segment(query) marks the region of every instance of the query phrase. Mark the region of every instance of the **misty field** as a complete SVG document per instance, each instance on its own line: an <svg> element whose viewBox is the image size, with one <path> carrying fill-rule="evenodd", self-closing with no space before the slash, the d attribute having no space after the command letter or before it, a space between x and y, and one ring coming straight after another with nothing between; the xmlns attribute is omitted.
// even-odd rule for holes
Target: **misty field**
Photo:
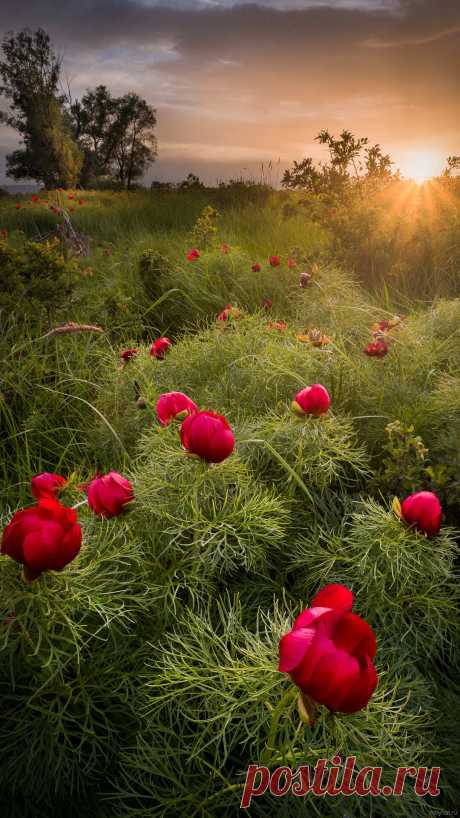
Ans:
<svg viewBox="0 0 460 818"><path fill-rule="evenodd" d="M0 814L6 818L156 818L236 816L239 812L249 765L293 770L326 758L335 770L356 755L356 769L380 767L383 793L283 796L281 783L256 787L248 812L256 816L416 818L457 807L459 735L453 716L460 709L458 548L460 524L460 192L458 179L445 177L420 186L397 179L381 193L362 190L347 201L239 182L214 189L124 192L69 190L0 198L0 436L2 541L0 610ZM390 794L399 767L409 767L403 794ZM430 769L441 767L437 793L428 787ZM426 767L427 794L419 776Z"/></svg>

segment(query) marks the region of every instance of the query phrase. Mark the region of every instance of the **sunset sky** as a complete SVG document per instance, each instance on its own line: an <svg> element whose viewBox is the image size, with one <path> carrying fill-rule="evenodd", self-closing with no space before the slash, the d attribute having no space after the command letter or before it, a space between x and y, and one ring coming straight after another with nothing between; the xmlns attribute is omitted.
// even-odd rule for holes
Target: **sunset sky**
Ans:
<svg viewBox="0 0 460 818"><path fill-rule="evenodd" d="M423 162L439 173L448 154L460 154L460 0L267 0L251 4L230 0L23 0L2 0L0 32L43 26L50 34L56 51L61 54L74 97L103 82L117 95L133 89L157 108L159 156L146 179L177 180L192 171L208 182L240 174L259 176L260 163L274 162L271 181L276 183L278 170L306 155L325 159L324 150L313 141L321 127L337 134L343 127L382 145L406 175ZM5 181L5 154L18 145L15 131L0 127L0 185Z"/></svg>

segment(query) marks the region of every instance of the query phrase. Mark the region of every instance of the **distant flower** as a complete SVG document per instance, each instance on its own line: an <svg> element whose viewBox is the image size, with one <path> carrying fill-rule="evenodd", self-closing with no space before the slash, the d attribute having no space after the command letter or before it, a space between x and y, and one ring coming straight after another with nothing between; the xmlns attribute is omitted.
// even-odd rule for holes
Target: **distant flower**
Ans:
<svg viewBox="0 0 460 818"><path fill-rule="evenodd" d="M260 272L262 268L260 263L256 262L258 263L254 263L251 268L252 272Z"/></svg>
<svg viewBox="0 0 460 818"><path fill-rule="evenodd" d="M279 332L283 332L286 330L287 326L286 322L282 321L278 321L280 322L268 322L267 327L268 328L272 330L278 330Z"/></svg>
<svg viewBox="0 0 460 818"><path fill-rule="evenodd" d="M38 203L40 200L39 196L35 194L31 196L31 202L34 204Z"/></svg>
<svg viewBox="0 0 460 818"><path fill-rule="evenodd" d="M44 472L33 477L31 481L32 493L37 500L44 498L54 498L57 494L67 483L66 478L56 473Z"/></svg>
<svg viewBox="0 0 460 818"><path fill-rule="evenodd" d="M376 341L369 343L363 352L370 357L375 357L382 358L386 356L389 351L389 348L387 344L384 340L376 340Z"/></svg>
<svg viewBox="0 0 460 818"><path fill-rule="evenodd" d="M99 514L106 518L111 518L119 515L125 510L125 506L133 500L134 496L132 486L129 480L115 471L112 471L107 474L95 477L88 485L87 490L88 506L97 514Z"/></svg>
<svg viewBox="0 0 460 818"><path fill-rule="evenodd" d="M279 642L279 671L288 673L304 695L325 706L332 712L355 713L367 705L377 685L378 677L373 662L376 652L376 639L372 628L362 619L352 612L353 596L349 589L339 584L326 585L313 599L311 607L306 609L297 617L291 630Z"/></svg>
<svg viewBox="0 0 460 818"><path fill-rule="evenodd" d="M84 200L80 199L78 201L78 205L83 206L84 204Z"/></svg>
<svg viewBox="0 0 460 818"><path fill-rule="evenodd" d="M186 257L189 262L191 262L199 258L200 256L200 251L196 248L192 248L189 252Z"/></svg>
<svg viewBox="0 0 460 818"><path fill-rule="evenodd" d="M310 273L306 272L302 272L299 279L299 285L301 288L305 288L309 286L312 277Z"/></svg>
<svg viewBox="0 0 460 818"><path fill-rule="evenodd" d="M385 333L396 327L404 320L405 316L395 316L390 319L383 319L382 321L372 324L371 331L375 334Z"/></svg>
<svg viewBox="0 0 460 818"><path fill-rule="evenodd" d="M139 354L140 350L137 348L127 348L120 353L120 358L125 362L132 359L133 358L137 355Z"/></svg>
<svg viewBox="0 0 460 818"><path fill-rule="evenodd" d="M231 246L225 243L224 242L221 246L221 251L223 254L227 254L231 252Z"/></svg>
<svg viewBox="0 0 460 818"><path fill-rule="evenodd" d="M291 406L293 412L300 416L308 415L319 416L327 413L331 403L330 397L325 387L320 384L314 384L303 389L297 393Z"/></svg>
<svg viewBox="0 0 460 818"><path fill-rule="evenodd" d="M408 496L401 505L401 518L410 526L414 526L419 531L429 537L433 537L439 532L442 518L442 507L437 497L434 493L426 491L422 491Z"/></svg>
<svg viewBox="0 0 460 818"><path fill-rule="evenodd" d="M183 420L188 414L192 414L198 412L198 408L194 402L185 394L181 392L169 392L161 395L157 402L156 409L159 422L164 426L168 425L171 420Z"/></svg>
<svg viewBox="0 0 460 818"><path fill-rule="evenodd" d="M75 210L76 209L72 206L69 207L69 212L74 212Z"/></svg>
<svg viewBox="0 0 460 818"><path fill-rule="evenodd" d="M3 228L0 230L0 234L1 238L6 240L8 237L8 230L7 228Z"/></svg>
<svg viewBox="0 0 460 818"><path fill-rule="evenodd" d="M197 455L205 461L213 463L220 463L232 453L234 448L234 437L232 429L225 417L210 411L202 411L187 416L181 425L180 434L182 444L189 453Z"/></svg>
<svg viewBox="0 0 460 818"><path fill-rule="evenodd" d="M69 194L67 198L69 199L67 200L74 200L75 198L76 197L72 194Z"/></svg>
<svg viewBox="0 0 460 818"><path fill-rule="evenodd" d="M77 521L77 515L74 509L65 507L53 498L42 498L36 505L17 511L3 532L1 552L23 565L25 578L30 581L39 577L42 572L49 570L61 570L79 554L82 540L81 528Z"/></svg>
<svg viewBox="0 0 460 818"><path fill-rule="evenodd" d="M273 255L269 257L269 262L270 266L275 267L279 266L281 264L281 260L280 256L277 255Z"/></svg>
<svg viewBox="0 0 460 818"><path fill-rule="evenodd" d="M272 308L273 304L272 300L268 298L264 298L262 302L262 306L265 310L269 311Z"/></svg>
<svg viewBox="0 0 460 818"><path fill-rule="evenodd" d="M15 207L17 210L21 209L22 206L20 202L16 202Z"/></svg>
<svg viewBox="0 0 460 818"><path fill-rule="evenodd" d="M328 345L331 341L330 337L324 334L318 329L313 328L308 331L307 335L301 335L297 336L299 340L304 341L310 342L313 346L318 347L322 347Z"/></svg>
<svg viewBox="0 0 460 818"><path fill-rule="evenodd" d="M231 320L235 320L241 317L242 313L240 309L231 305L232 304L227 304L217 317L217 320L225 322Z"/></svg>
<svg viewBox="0 0 460 818"><path fill-rule="evenodd" d="M161 337L152 343L150 350L150 355L155 358L159 359L163 359L166 353L172 345L172 343L170 339L166 337Z"/></svg>
<svg viewBox="0 0 460 818"><path fill-rule="evenodd" d="M297 266L297 262L294 259L290 258L289 257L287 264L288 268L291 269L295 268Z"/></svg>

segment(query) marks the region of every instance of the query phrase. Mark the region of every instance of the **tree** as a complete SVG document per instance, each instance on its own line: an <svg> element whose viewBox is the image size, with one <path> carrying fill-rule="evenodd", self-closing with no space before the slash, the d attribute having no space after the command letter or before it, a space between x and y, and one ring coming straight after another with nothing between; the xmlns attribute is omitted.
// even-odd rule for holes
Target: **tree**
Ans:
<svg viewBox="0 0 460 818"><path fill-rule="evenodd" d="M156 124L156 114L154 109L144 100L132 92L118 98L113 97L106 86L101 85L92 90L88 90L81 100L71 104L70 111L73 121L74 134L84 153L82 180L83 184L105 177L112 177L129 189L134 181L142 175L149 164L154 161L157 151L154 131Z"/></svg>
<svg viewBox="0 0 460 818"><path fill-rule="evenodd" d="M9 102L10 110L0 114L0 121L16 129L22 137L23 147L12 152L7 158L7 174L16 179L31 178L44 183L47 188L73 186L78 182L83 158L78 146L72 138L63 107L63 97L58 94L60 71L60 61L51 48L49 35L40 28L34 34L26 29L17 34L7 33L2 43L4 58L0 63L0 76L3 81L0 91Z"/></svg>
<svg viewBox="0 0 460 818"><path fill-rule="evenodd" d="M454 156L449 156L446 161L447 165L443 172L443 176L448 177L455 175L457 171L460 171L460 156Z"/></svg>

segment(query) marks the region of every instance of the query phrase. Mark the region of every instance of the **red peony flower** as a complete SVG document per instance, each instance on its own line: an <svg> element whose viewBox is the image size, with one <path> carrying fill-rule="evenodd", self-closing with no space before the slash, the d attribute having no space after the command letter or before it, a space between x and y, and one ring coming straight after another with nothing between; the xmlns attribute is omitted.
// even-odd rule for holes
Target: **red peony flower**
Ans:
<svg viewBox="0 0 460 818"><path fill-rule="evenodd" d="M33 496L38 500L45 498L51 498L56 497L57 493L67 484L67 479L60 475L55 473L44 472L34 476L31 482Z"/></svg>
<svg viewBox="0 0 460 818"><path fill-rule="evenodd" d="M95 477L89 484L87 488L87 492L88 504L95 513L101 515L106 518L110 518L120 515L125 508L126 505L134 499L133 489L130 481L115 471L112 471L107 474Z"/></svg>
<svg viewBox="0 0 460 818"><path fill-rule="evenodd" d="M270 266L275 267L279 266L281 262L281 257L277 255L273 255L269 257L269 262Z"/></svg>
<svg viewBox="0 0 460 818"><path fill-rule="evenodd" d="M137 348L127 348L121 352L120 357L125 362L135 357L141 351Z"/></svg>
<svg viewBox="0 0 460 818"><path fill-rule="evenodd" d="M67 200L74 200L75 197L73 196L75 195L69 194L67 198L69 199Z"/></svg>
<svg viewBox="0 0 460 818"><path fill-rule="evenodd" d="M429 537L435 536L440 531L442 516L442 507L437 497L434 493L426 491L422 491L408 496L403 502L401 506L401 515L403 520L410 526L414 526L419 531Z"/></svg>
<svg viewBox="0 0 460 818"><path fill-rule="evenodd" d="M387 344L384 340L376 340L376 341L369 343L365 349L363 350L365 354L371 357L375 357L382 358L389 352L389 348Z"/></svg>
<svg viewBox="0 0 460 818"><path fill-rule="evenodd" d="M74 509L64 507L55 498L43 497L35 506L17 511L3 533L1 552L24 566L24 576L30 581L36 579L44 570L61 570L79 554L82 540L81 528L77 521L77 515Z"/></svg>
<svg viewBox="0 0 460 818"><path fill-rule="evenodd" d="M231 248L229 244L223 243L221 246L221 251L223 254L227 254L231 252Z"/></svg>
<svg viewBox="0 0 460 818"><path fill-rule="evenodd" d="M78 201L78 205L83 206L84 204L84 200L80 199Z"/></svg>
<svg viewBox="0 0 460 818"><path fill-rule="evenodd" d="M200 457L207 462L220 463L230 455L234 448L234 436L230 425L224 417L211 411L201 411L186 417L181 426L180 433L182 444L187 451Z"/></svg>
<svg viewBox="0 0 460 818"><path fill-rule="evenodd" d="M161 337L154 342L151 346L150 351L150 355L158 359L163 359L166 353L172 345L171 340L166 337Z"/></svg>
<svg viewBox="0 0 460 818"><path fill-rule="evenodd" d="M169 392L161 395L157 402L156 409L159 422L164 426L168 425L171 420L182 420L188 415L198 412L198 407L188 396L181 392Z"/></svg>
<svg viewBox="0 0 460 818"><path fill-rule="evenodd" d="M378 677L372 661L376 652L376 641L374 632L364 620L352 612L353 596L349 589L339 584L330 584L323 588L313 599L312 606L303 611L297 618L291 631L279 641L279 671L288 673L302 692L332 711L354 713L367 705L377 685Z"/></svg>
<svg viewBox="0 0 460 818"><path fill-rule="evenodd" d="M17 210L22 208L20 207L22 206L20 202L16 202L15 207Z"/></svg>
<svg viewBox="0 0 460 818"><path fill-rule="evenodd" d="M231 305L232 304L227 304L217 317L217 320L226 322L224 321L234 320L240 318L242 313L240 309Z"/></svg>
<svg viewBox="0 0 460 818"><path fill-rule="evenodd" d="M3 228L2 230L1 228L0 234L1 238L6 240L8 237L8 230L7 228Z"/></svg>
<svg viewBox="0 0 460 818"><path fill-rule="evenodd" d="M298 392L292 404L292 411L299 416L303 416L307 414L318 416L327 413L331 403L330 397L325 387L320 384L314 384L305 388Z"/></svg>
<svg viewBox="0 0 460 818"><path fill-rule="evenodd" d="M273 304L272 300L268 298L264 298L262 302L262 306L265 310L269 311L272 308Z"/></svg>
<svg viewBox="0 0 460 818"><path fill-rule="evenodd" d="M39 196L35 194L31 196L31 202L34 204L38 203L40 200Z"/></svg>
<svg viewBox="0 0 460 818"><path fill-rule="evenodd" d="M288 268L291 269L295 268L297 266L297 262L294 259L290 258L289 257L287 264Z"/></svg>
<svg viewBox="0 0 460 818"><path fill-rule="evenodd" d="M260 263L254 263L251 268L252 272L260 272L262 268Z"/></svg>
<svg viewBox="0 0 460 818"><path fill-rule="evenodd" d="M300 274L299 284L300 288L306 288L309 286L312 276L308 272L304 272Z"/></svg>
<svg viewBox="0 0 460 818"><path fill-rule="evenodd" d="M188 261L192 262L200 257L200 251L196 248L192 248L189 252L186 257Z"/></svg>

